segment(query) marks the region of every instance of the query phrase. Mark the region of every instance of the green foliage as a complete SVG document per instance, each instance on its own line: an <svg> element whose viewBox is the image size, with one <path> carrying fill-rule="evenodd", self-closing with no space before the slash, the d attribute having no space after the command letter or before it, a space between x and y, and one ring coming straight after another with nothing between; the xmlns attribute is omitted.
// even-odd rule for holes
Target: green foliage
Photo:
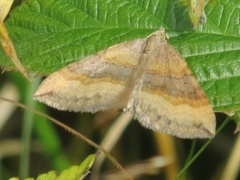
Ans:
<svg viewBox="0 0 240 180"><path fill-rule="evenodd" d="M39 175L36 179L37 180L80 180L84 178L89 172L88 171L91 167L93 164L95 160L96 154L91 154L78 166L73 166L65 170L59 175L54 171L50 171L47 173ZM24 180L34 180L34 178L27 178ZM9 180L20 180L17 178L12 178Z"/></svg>

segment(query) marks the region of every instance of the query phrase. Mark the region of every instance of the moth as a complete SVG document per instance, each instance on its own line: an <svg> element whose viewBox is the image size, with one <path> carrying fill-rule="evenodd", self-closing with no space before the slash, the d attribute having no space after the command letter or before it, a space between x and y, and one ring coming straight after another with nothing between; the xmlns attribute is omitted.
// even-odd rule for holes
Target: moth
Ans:
<svg viewBox="0 0 240 180"><path fill-rule="evenodd" d="M210 138L214 136L216 123L214 113L208 99L195 78L181 54L174 49L171 45L167 44L167 39L164 30L160 29L145 38L140 38L120 43L73 63L54 73L44 80L35 94L34 99L57 109L79 112L89 112L93 113L106 110L113 108L120 108L132 113L137 120L145 127L150 129L182 138Z"/></svg>

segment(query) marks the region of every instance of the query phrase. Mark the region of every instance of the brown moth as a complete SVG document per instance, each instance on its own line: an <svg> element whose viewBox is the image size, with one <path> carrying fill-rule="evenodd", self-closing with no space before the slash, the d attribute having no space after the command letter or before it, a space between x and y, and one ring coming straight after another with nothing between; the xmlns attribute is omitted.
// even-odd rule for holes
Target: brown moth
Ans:
<svg viewBox="0 0 240 180"><path fill-rule="evenodd" d="M34 96L34 99L60 110L65 110L79 112L93 112L102 111L114 108L122 108L133 113L134 117L145 127L153 130L183 138L209 138L214 136L216 123L213 110L205 94L196 80L184 59L173 47L167 44L165 32L161 29L148 36L147 38L141 38L117 44L79 61L71 64L58 71L55 72L45 79Z"/></svg>

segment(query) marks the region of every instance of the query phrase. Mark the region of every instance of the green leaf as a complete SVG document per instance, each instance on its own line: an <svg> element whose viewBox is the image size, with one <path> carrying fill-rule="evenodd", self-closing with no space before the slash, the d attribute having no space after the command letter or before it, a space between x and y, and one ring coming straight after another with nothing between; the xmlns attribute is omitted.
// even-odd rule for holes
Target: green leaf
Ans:
<svg viewBox="0 0 240 180"><path fill-rule="evenodd" d="M144 37L163 26L167 27L164 22L175 28L177 25L171 20L183 16L179 11L180 5L176 4L175 0L168 1L152 0L143 1L123 0L80 0L82 1L74 0L59 1L57 0L29 0L28 2L17 8L11 13L11 17L6 23L12 37L15 43L18 54L23 63L29 71L48 74L71 62L78 60L86 56L106 48L111 45L124 41L140 37ZM7 58L2 58L0 62L4 68L9 69L13 67L7 60ZM191 27L190 22L183 24ZM178 12L172 11L176 7ZM179 22L175 20L174 22Z"/></svg>
<svg viewBox="0 0 240 180"><path fill-rule="evenodd" d="M95 160L96 156L96 154L92 154L90 155L82 162L80 166L73 166L70 168L62 172L60 176L56 179L59 180L67 180L65 179L72 180L80 180L84 178L89 172L89 170L93 164Z"/></svg>
<svg viewBox="0 0 240 180"><path fill-rule="evenodd" d="M49 171L48 173L39 175L36 180L56 180L57 178L56 172L54 171Z"/></svg>
<svg viewBox="0 0 240 180"><path fill-rule="evenodd" d="M63 1L55 0L30 0L13 11L6 24L12 38L15 43L19 57L29 72L41 74L48 74L70 63L120 42L141 37L145 37L163 26L170 36L169 43L179 50L189 65L211 102L215 111L220 111L229 114L233 114L240 104L240 85L239 81L240 71L240 28L239 23L240 5L240 1L234 1L218 0L214 6L207 6L205 10L208 21L204 26L198 28L198 31L193 31L188 15L186 6L182 6L179 1L173 0L67 0ZM13 66L6 56L0 50L0 65L5 69L12 70Z"/></svg>
<svg viewBox="0 0 240 180"><path fill-rule="evenodd" d="M57 175L55 171L50 171L47 173L42 174L37 177L36 180L82 180L89 172L89 170L92 166L95 160L96 156L96 154L91 154L85 159L84 160L79 166L75 165L76 166L71 166L71 167L65 170L58 176ZM12 178L9 180L19 180L19 178ZM27 178L24 180L34 180L34 178Z"/></svg>

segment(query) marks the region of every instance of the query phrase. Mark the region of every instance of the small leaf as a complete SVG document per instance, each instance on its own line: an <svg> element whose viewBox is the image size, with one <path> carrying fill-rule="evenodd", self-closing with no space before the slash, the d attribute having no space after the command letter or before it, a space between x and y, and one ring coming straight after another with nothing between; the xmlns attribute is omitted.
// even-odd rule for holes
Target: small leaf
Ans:
<svg viewBox="0 0 240 180"><path fill-rule="evenodd" d="M1 20L0 23L0 40L1 46L5 52L6 54L10 59L16 67L23 75L24 76L29 80L29 78L25 69L22 65L17 55L13 44L9 36L6 28L3 22Z"/></svg>
<svg viewBox="0 0 240 180"><path fill-rule="evenodd" d="M56 180L57 178L56 172L54 171L49 171L48 173L39 175L36 180Z"/></svg>
<svg viewBox="0 0 240 180"><path fill-rule="evenodd" d="M62 172L58 178L56 179L59 180L67 180L65 179L72 180L80 180L84 178L89 172L89 170L93 164L95 160L96 156L96 154L91 154L78 166L73 166L70 168Z"/></svg>
<svg viewBox="0 0 240 180"><path fill-rule="evenodd" d="M9 0L5 1L6 0L0 0L0 42L2 47L5 52L6 53L17 68L27 79L29 79L26 72L25 68L22 65L20 61L17 56L14 46L9 36L8 37L8 33L3 21L8 14L10 10L11 6L13 2L13 0Z"/></svg>
<svg viewBox="0 0 240 180"><path fill-rule="evenodd" d="M96 154L91 154L78 166L72 166L69 168L65 170L58 176L57 175L55 171L50 171L47 173L39 175L36 179L37 180L82 180L89 172L89 170L92 166L95 160L96 156ZM19 180L19 178L18 178L13 177L8 180ZM34 180L34 178L27 178L24 180Z"/></svg>
<svg viewBox="0 0 240 180"><path fill-rule="evenodd" d="M200 22L200 24L205 24L206 20L206 16L204 10L205 4L205 0L189 0L188 6L189 8L189 16L193 25L193 28L196 29Z"/></svg>

